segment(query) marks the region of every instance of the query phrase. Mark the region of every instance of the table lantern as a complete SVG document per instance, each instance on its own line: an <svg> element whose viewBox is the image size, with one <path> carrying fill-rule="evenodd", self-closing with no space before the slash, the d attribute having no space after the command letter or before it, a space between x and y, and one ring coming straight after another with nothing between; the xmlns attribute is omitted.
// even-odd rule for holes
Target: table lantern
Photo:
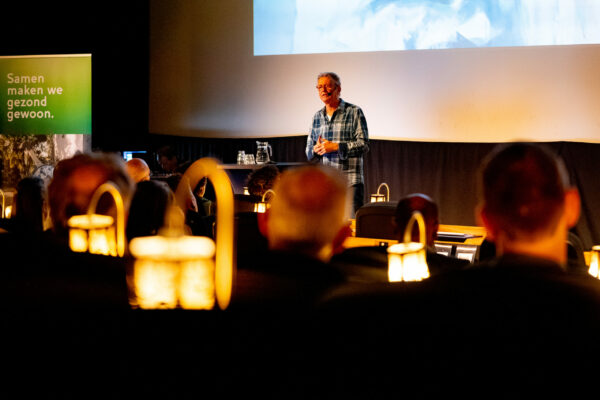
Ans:
<svg viewBox="0 0 600 400"><path fill-rule="evenodd" d="M68 220L69 234L69 245L72 251L77 252L88 252L93 254L97 254L123 257L125 250L125 217L123 200L121 194L113 183L108 182L99 186L94 193L89 205L87 214L73 216ZM106 215L96 214L97 203L104 193L110 193L116 205L117 216L115 225L113 217Z"/></svg>
<svg viewBox="0 0 600 400"><path fill-rule="evenodd" d="M225 171L219 167L217 161L211 158L203 158L194 162L185 172L179 184L175 194L177 205L185 204L185 194L188 186L193 187L202 177L207 177L213 185L218 206L216 212L216 242L207 237L189 236L184 233L184 215L180 206L174 205L166 212L165 226L159 231L159 235L135 238L130 242L130 251L135 260L128 281L131 290L130 303L134 308L152 309L175 308L211 310L217 304L222 309L227 308L230 302L235 265L233 256L234 208L234 201L231 183Z"/></svg>
<svg viewBox="0 0 600 400"><path fill-rule="evenodd" d="M378 186L377 193L375 194L371 194L370 197L370 201L371 203L376 202L384 202L389 201L390 190L388 185L386 183L382 183ZM380 189L383 187L387 188L386 189L387 195L380 193Z"/></svg>
<svg viewBox="0 0 600 400"><path fill-rule="evenodd" d="M426 259L426 244L425 225L422 215L418 212L414 212L411 217L406 227L404 234L404 242L393 245L388 248L388 279L391 282L406 281L419 281L429 277L429 272ZM418 224L420 235L420 242L412 242L412 231L415 220Z"/></svg>
<svg viewBox="0 0 600 400"><path fill-rule="evenodd" d="M274 191L268 188L262 196L262 198L260 202L255 203L254 210L254 212L259 213L265 213L266 211L269 207L269 202L266 201L266 197L268 193L272 193L270 194L275 195Z"/></svg>

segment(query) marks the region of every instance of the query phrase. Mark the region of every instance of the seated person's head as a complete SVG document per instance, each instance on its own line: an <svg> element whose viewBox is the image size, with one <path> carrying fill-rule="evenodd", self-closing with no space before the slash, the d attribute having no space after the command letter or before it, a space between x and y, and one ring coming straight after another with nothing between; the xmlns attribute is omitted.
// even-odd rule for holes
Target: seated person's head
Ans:
<svg viewBox="0 0 600 400"><path fill-rule="evenodd" d="M349 233L349 226L345 218L349 202L347 180L341 172L332 168L320 166L306 166L285 170L273 189L275 193L271 201L271 205L266 217L266 229L263 228L271 249L301 253L326 262L332 255L335 248Z"/></svg>
<svg viewBox="0 0 600 400"><path fill-rule="evenodd" d="M394 230L398 241L403 242L405 230L414 211L420 212L423 217L425 223L426 245L430 247L434 245L439 225L438 212L438 208L435 202L428 196L424 194L416 193L405 197L398 202L394 219ZM412 232L412 241L418 242L420 240L418 224L414 222Z"/></svg>
<svg viewBox="0 0 600 400"><path fill-rule="evenodd" d="M267 165L253 171L249 176L247 184L248 190L251 195L259 196L263 196L266 191L273 188L279 177L280 172L276 166L271 165Z"/></svg>
<svg viewBox="0 0 600 400"><path fill-rule="evenodd" d="M115 154L95 153L74 155L74 157L60 161L55 167L53 177L48 188L48 197L54 232L64 236L68 231L67 221L71 216L85 214L94 193L99 186L109 181L115 184L122 196L127 210L134 188L133 182L127 172L124 161ZM98 212L105 213L109 209L114 207L114 202L110 199L106 199L104 195L98 205Z"/></svg>
<svg viewBox="0 0 600 400"><path fill-rule="evenodd" d="M150 179L150 169L146 162L142 159L138 158L132 158L131 160L127 161L126 165L128 173L129 173L135 183L148 180Z"/></svg>
<svg viewBox="0 0 600 400"><path fill-rule="evenodd" d="M130 205L126 231L128 241L135 237L144 236L156 235L165 222L165 217L168 207L174 203L174 194L165 182L155 181L143 181L138 183Z"/></svg>
<svg viewBox="0 0 600 400"><path fill-rule="evenodd" d="M41 178L33 177L27 177L20 180L17 185L13 211L14 217L19 229L31 232L42 232L44 229L44 220L47 209L47 192L44 182Z"/></svg>
<svg viewBox="0 0 600 400"><path fill-rule="evenodd" d="M164 146L157 151L157 155L158 161L161 167L165 172L170 173L175 172L177 168L178 164L178 160L175 151L172 147L168 146Z"/></svg>
<svg viewBox="0 0 600 400"><path fill-rule="evenodd" d="M480 194L482 202L479 206L478 216L487 230L488 237L495 243L499 254L507 252L521 252L520 247L534 251L540 245L545 245L545 253L552 252L553 247L557 254L566 253L566 240L568 229L577 222L580 209L578 190L570 187L567 172L561 160L548 150L541 146L528 143L514 143L497 147L484 161L480 175Z"/></svg>
<svg viewBox="0 0 600 400"><path fill-rule="evenodd" d="M205 176L199 180L197 185L195 187L194 191L194 195L198 197L199 198L203 198L206 192L206 189L208 180Z"/></svg>

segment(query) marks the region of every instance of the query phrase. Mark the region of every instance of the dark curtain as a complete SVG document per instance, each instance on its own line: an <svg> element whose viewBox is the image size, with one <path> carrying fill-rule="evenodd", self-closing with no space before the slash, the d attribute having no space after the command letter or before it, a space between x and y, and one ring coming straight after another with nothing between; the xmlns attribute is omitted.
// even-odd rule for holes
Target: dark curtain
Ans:
<svg viewBox="0 0 600 400"><path fill-rule="evenodd" d="M408 194L418 192L431 196L439 205L441 224L476 226L474 211L478 200L476 180L479 164L496 144L490 143L455 143L370 140L370 150L365 156L365 193L367 197L376 192L379 185L384 182L390 186L390 200L398 200ZM600 179L594 175L600 170L600 144L561 142L545 143L563 158L573 182L580 190L582 201L582 210L579 222L573 230L581 239L586 249L600 242ZM213 139L151 135L153 147L171 143L176 149L181 159L190 160L208 156L214 157L225 163L235 163L238 149L249 153L256 153L256 139ZM273 149L273 160L277 162L306 162L304 151L307 136L292 137L257 139L268 141Z"/></svg>

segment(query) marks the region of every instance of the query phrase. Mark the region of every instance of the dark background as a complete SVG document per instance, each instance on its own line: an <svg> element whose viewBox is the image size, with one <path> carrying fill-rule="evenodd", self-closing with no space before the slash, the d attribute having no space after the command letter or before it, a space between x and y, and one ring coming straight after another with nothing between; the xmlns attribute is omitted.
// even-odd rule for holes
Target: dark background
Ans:
<svg viewBox="0 0 600 400"><path fill-rule="evenodd" d="M76 3L48 2L7 2L2 5L3 22L0 26L0 34L3 39L0 43L0 55L59 54L92 53L92 148L115 151L140 147L146 140L148 131L149 49L149 1L132 0Z"/></svg>

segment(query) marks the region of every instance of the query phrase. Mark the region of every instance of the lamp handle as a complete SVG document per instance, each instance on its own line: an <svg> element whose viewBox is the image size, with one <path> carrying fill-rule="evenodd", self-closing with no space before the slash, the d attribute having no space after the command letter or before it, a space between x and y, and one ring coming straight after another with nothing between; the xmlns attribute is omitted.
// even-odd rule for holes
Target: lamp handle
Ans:
<svg viewBox="0 0 600 400"><path fill-rule="evenodd" d="M103 194L107 192L111 194L117 210L117 219L116 223L117 231L117 250L119 257L123 257L125 250L125 220L123 199L115 184L111 182L106 182L99 186L94 193L88 207L87 215L95 214L99 200Z"/></svg>
<svg viewBox="0 0 600 400"><path fill-rule="evenodd" d="M389 186L384 182L385 183L381 183L378 187L377 192L378 196L380 193L379 193L381 188L384 187L386 188L387 195L386 196L386 201L388 201L389 203L390 191Z"/></svg>
<svg viewBox="0 0 600 400"><path fill-rule="evenodd" d="M419 240L426 248L426 238L425 225L424 220L421 213L417 211L414 211L411 216L409 220L405 229L404 236L404 243L412 242L412 231L414 223L417 221L420 235Z"/></svg>
<svg viewBox="0 0 600 400"><path fill-rule="evenodd" d="M266 196L268 193L272 193L273 197L275 194L275 192L271 189L267 189L263 195L262 196L262 201L264 204Z"/></svg>
<svg viewBox="0 0 600 400"><path fill-rule="evenodd" d="M236 270L234 254L234 200L231 182L227 174L219 165L218 161L213 158L206 157L197 160L187 168L176 191L176 197L180 204L183 197L185 182L196 183L200 179L205 176L210 180L214 187L218 205L216 215L216 223L217 227L216 234L215 275L216 296L219 307L224 310L228 307L231 298L234 276Z"/></svg>

